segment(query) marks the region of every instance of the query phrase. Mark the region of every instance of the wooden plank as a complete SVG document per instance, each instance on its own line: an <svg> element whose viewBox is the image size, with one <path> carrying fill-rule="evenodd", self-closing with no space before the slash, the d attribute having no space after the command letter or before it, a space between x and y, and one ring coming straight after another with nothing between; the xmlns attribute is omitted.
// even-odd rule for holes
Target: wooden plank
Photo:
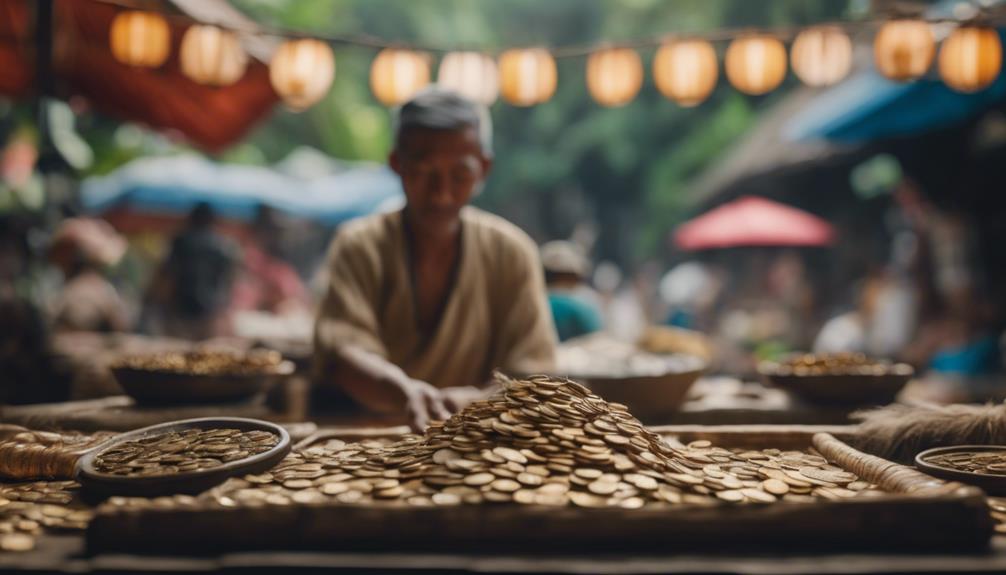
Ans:
<svg viewBox="0 0 1006 575"><path fill-rule="evenodd" d="M554 509L512 506L461 506L449 508L421 508L405 506L299 505L249 508L177 509L119 509L97 514L87 533L88 547L91 552L120 551L179 552L248 548L444 550L467 549L548 549L554 551L588 548L599 550L655 549L668 550L760 546L812 549L884 548L910 547L932 549L980 547L988 543L993 528L984 496L979 490L962 489L931 496L892 493L888 496L816 503L704 507L683 505L664 510L583 509L569 508ZM779 430L746 428L760 442L783 448L807 447L820 426L801 426ZM709 440L726 447L756 442L739 430L664 428L658 431ZM885 470L895 464L883 460ZM831 429L847 433L849 428Z"/></svg>

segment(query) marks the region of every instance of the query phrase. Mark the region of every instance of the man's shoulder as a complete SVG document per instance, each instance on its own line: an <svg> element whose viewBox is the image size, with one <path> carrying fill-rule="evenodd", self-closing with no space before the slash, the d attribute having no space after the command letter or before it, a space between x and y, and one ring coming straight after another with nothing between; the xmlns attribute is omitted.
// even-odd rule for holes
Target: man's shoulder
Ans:
<svg viewBox="0 0 1006 575"><path fill-rule="evenodd" d="M514 224L499 216L468 205L461 214L468 225L477 230L478 234L487 240L486 244L498 245L504 250L511 253L528 254L537 254L537 246L527 233Z"/></svg>
<svg viewBox="0 0 1006 575"><path fill-rule="evenodd" d="M394 222L398 216L398 212L389 212L369 215L353 219L343 223L338 229L335 235L334 241L346 247L372 245L383 238L388 238Z"/></svg>

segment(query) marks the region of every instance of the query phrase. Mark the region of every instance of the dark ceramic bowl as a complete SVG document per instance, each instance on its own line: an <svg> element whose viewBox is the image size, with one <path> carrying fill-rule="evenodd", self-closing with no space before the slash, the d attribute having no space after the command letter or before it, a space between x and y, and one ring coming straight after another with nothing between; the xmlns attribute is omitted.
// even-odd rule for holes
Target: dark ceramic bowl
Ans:
<svg viewBox="0 0 1006 575"><path fill-rule="evenodd" d="M113 495L150 497L174 494L197 494L221 483L230 477L263 472L273 467L291 451L291 437L284 428L272 423L248 418L215 417L184 420L156 425L121 434L85 453L77 463L77 477L84 491L90 495L107 497ZM127 477L99 472L94 465L94 460L102 452L116 445L156 434L189 429L210 429L225 427L245 431L262 430L276 434L280 441L268 451L242 459L224 463L217 467L168 475L143 477Z"/></svg>
<svg viewBox="0 0 1006 575"><path fill-rule="evenodd" d="M915 459L916 466L922 471L935 477L952 481L956 481L982 488L988 495L999 496L1006 496L1006 475L997 475L962 471L935 464L928 461L930 457L950 454L963 451L1002 452L1006 453L1006 446L974 445L960 445L932 448L919 453Z"/></svg>

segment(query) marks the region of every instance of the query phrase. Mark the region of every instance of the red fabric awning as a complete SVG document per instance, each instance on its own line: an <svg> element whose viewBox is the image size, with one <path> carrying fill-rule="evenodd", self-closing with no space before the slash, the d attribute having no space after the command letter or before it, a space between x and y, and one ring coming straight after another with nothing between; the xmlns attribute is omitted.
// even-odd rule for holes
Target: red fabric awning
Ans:
<svg viewBox="0 0 1006 575"><path fill-rule="evenodd" d="M223 88L206 87L190 81L179 70L177 55L184 27L171 21L173 50L170 60L158 70L138 69L118 63L112 56L108 46L109 29L112 19L119 9L108 4L86 0L55 0L54 72L59 97L80 96L94 109L109 116L146 125L155 129L182 134L195 145L210 151L218 151L240 139L252 126L267 115L279 99L269 83L267 66L252 57L245 76L234 85ZM32 0L0 0L0 94L18 98L31 95L34 71L33 55Z"/></svg>
<svg viewBox="0 0 1006 575"><path fill-rule="evenodd" d="M834 229L829 223L818 217L801 210L760 197L746 196L714 209L682 225L674 235L675 244L681 249L690 251L706 249L752 246L826 246L833 243L835 236Z"/></svg>

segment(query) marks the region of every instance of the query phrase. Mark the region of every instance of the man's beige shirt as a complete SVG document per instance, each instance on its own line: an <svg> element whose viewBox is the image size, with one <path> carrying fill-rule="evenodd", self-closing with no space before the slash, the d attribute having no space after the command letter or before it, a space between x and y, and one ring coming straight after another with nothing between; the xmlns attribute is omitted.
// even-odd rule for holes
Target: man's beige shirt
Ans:
<svg viewBox="0 0 1006 575"><path fill-rule="evenodd" d="M461 249L457 275L438 325L429 333L422 333L418 324L402 211L371 216L347 223L337 234L330 248L328 261L329 283L315 326L316 367L323 378L338 347L352 344L374 352L403 369L409 376L439 387L484 384L494 368L520 373L546 372L553 367L556 342L536 245L524 232L503 219L469 206L461 210Z"/></svg>

